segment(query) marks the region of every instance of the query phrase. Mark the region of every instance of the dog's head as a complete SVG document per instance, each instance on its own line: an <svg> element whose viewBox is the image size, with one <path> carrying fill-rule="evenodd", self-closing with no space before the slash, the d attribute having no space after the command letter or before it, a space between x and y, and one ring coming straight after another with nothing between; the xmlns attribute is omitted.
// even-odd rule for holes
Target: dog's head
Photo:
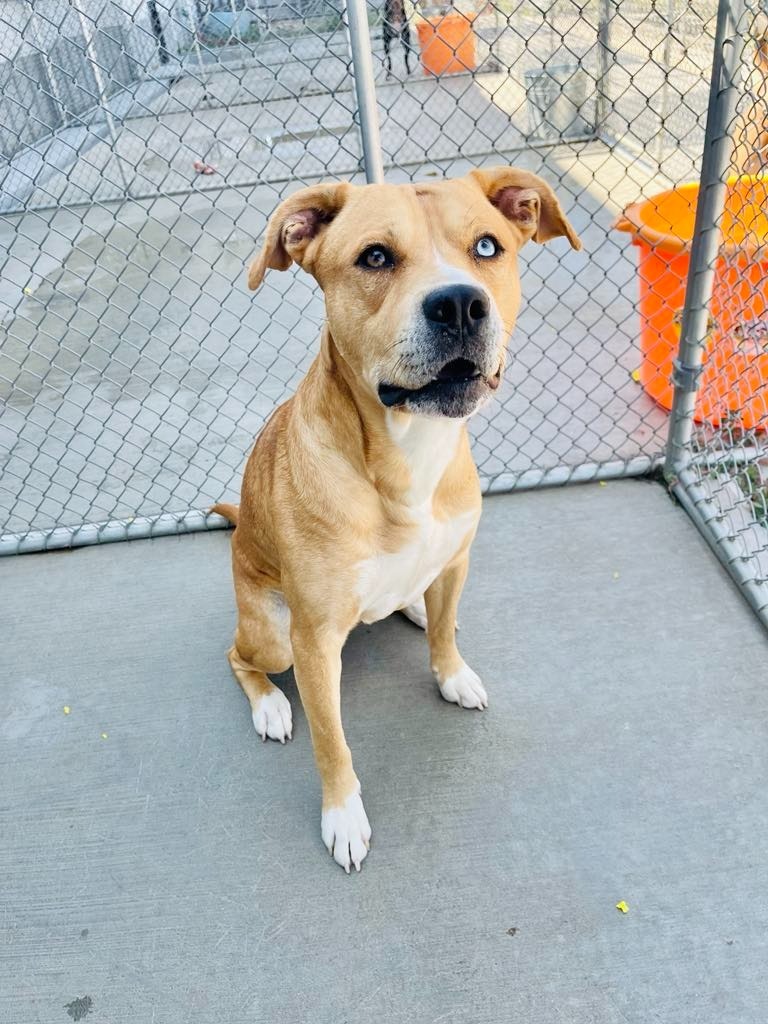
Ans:
<svg viewBox="0 0 768 1024"><path fill-rule="evenodd" d="M294 261L315 277L324 292L330 332L337 347L360 384L384 406L418 414L467 417L499 386L508 342L521 302L517 252L528 239L542 243L563 235L576 250L582 246L549 185L534 174L511 167L474 171L462 179L419 184L354 186L347 183L325 184L303 189L282 202L268 223L263 248L249 269L249 286L257 289L268 269L286 270Z"/></svg>

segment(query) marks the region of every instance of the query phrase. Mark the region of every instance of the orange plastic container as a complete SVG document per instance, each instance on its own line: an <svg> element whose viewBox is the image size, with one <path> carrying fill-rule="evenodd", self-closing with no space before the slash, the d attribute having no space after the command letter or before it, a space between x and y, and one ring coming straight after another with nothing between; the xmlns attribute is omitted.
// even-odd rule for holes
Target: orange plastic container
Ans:
<svg viewBox="0 0 768 1024"><path fill-rule="evenodd" d="M706 345L695 418L718 426L727 419L747 429L768 428L768 178L745 177L730 179L721 227L722 241L716 266L709 335ZM672 372L678 346L699 184L687 184L628 207L615 226L620 230L630 232L639 251L641 383L647 393L665 408L671 409L673 395Z"/></svg>
<svg viewBox="0 0 768 1024"><path fill-rule="evenodd" d="M420 19L417 24L422 66L424 75L439 75L465 72L474 70L476 66L476 56L475 37L473 27L473 15L455 12L447 15Z"/></svg>

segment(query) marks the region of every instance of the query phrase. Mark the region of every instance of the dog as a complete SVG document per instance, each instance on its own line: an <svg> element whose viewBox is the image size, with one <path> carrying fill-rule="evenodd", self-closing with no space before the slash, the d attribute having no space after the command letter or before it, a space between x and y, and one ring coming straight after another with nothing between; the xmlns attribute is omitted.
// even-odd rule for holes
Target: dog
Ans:
<svg viewBox="0 0 768 1024"><path fill-rule="evenodd" d="M406 75L410 75L410 56L412 49L412 44L410 26L405 11L403 0L385 0L382 32L385 60L387 70L386 75L388 79L392 77L391 41L399 36L403 47Z"/></svg>
<svg viewBox="0 0 768 1024"><path fill-rule="evenodd" d="M250 704L259 737L284 742L293 735L289 700L267 677L292 667L308 722L322 786L321 836L333 859L347 871L359 868L369 849L371 831L342 723L340 696L342 646L353 627L402 611L426 630L432 671L443 698L464 708L484 710L489 700L480 678L463 660L456 646L456 614L482 504L478 476L472 457L465 423L498 389L504 369L506 348L521 302L517 252L531 238L540 244L564 235L575 250L582 246L549 185L534 174L511 167L474 171L457 180L414 184L357 186L343 182L305 187L282 202L268 222L262 248L248 269L249 288L259 288L268 270L286 271L294 262L314 277L324 293L326 316L318 354L294 395L274 412L256 440L244 472L240 505L221 504L212 509L233 522L232 560L238 620L229 663Z"/></svg>

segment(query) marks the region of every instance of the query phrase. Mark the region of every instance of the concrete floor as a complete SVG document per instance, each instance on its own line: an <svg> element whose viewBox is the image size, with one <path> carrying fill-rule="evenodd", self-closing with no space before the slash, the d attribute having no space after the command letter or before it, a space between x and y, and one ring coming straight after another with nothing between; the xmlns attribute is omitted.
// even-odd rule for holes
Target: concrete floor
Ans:
<svg viewBox="0 0 768 1024"><path fill-rule="evenodd" d="M465 712L442 702L430 681L423 635L399 617L356 631L345 649L344 717L374 830L374 846L360 876L348 877L327 857L319 837L318 789L305 722L289 678L285 688L294 701L295 741L285 747L260 744L223 656L234 624L226 533L6 559L0 564L2 708L0 850L3 872L0 1021L7 1024L64 1024L92 1001L88 1022L160 1024L330 1024L367 1019L388 1024L763 1024L768 1017L764 899L768 878L766 637L688 521L656 484L628 482L488 499L461 614L463 653L487 683L492 704L486 713Z"/></svg>

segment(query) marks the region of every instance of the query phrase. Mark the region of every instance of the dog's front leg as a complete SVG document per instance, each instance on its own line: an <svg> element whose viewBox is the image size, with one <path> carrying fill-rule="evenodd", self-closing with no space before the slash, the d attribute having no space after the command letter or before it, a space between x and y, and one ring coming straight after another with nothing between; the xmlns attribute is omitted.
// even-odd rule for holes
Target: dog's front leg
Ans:
<svg viewBox="0 0 768 1024"><path fill-rule="evenodd" d="M485 709L488 704L487 694L479 677L463 660L456 645L456 618L459 601L468 570L468 553L464 553L446 567L424 594L427 617L427 630L432 670L444 699L466 708Z"/></svg>
<svg viewBox="0 0 768 1024"><path fill-rule="evenodd" d="M347 633L326 626L304 623L300 617L294 617L291 636L296 680L309 725L316 761L322 784L322 805L321 832L324 843L335 860L349 873L352 863L358 870L368 851L371 834L370 826L360 795L360 785L353 768L351 755L342 727L340 694L341 674L341 651Z"/></svg>

